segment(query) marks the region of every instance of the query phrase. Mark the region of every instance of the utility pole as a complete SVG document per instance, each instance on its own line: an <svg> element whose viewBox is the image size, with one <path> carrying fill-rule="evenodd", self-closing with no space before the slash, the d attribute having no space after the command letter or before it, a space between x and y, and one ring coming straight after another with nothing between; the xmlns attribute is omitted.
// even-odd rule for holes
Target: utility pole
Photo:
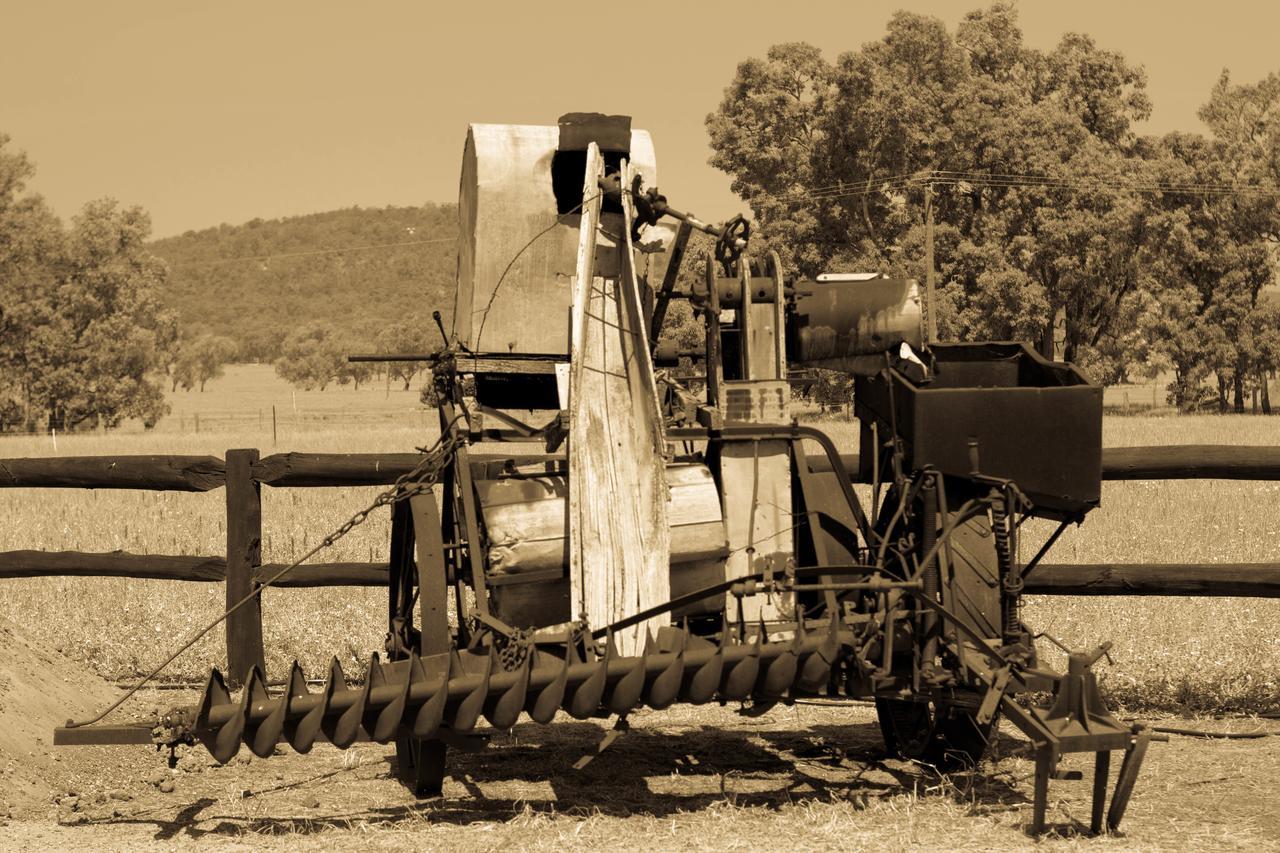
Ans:
<svg viewBox="0 0 1280 853"><path fill-rule="evenodd" d="M926 287L924 306L924 322L926 337L926 344L934 344L937 340L937 325L935 291L936 287L936 279L934 255L934 220L932 183L927 179L924 188L924 201L926 232L925 237Z"/></svg>

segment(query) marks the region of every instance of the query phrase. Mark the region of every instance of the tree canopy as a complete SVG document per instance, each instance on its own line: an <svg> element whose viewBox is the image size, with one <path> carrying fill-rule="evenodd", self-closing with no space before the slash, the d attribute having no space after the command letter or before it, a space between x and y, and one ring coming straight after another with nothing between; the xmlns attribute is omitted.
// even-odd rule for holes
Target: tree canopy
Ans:
<svg viewBox="0 0 1280 853"><path fill-rule="evenodd" d="M1143 69L1084 34L1066 33L1051 51L1025 46L1013 3L998 3L967 14L953 32L939 19L903 11L891 16L884 37L828 61L815 47L799 43L774 45L765 56L741 62L717 109L706 118L716 166L731 175L734 189L752 206L762 238L803 274L850 268L924 277L925 194L934 211L939 325L943 338L1030 339L1050 354L1057 327L1068 358L1082 362L1105 381L1169 366L1178 372L1177 402L1209 372L1236 389L1236 397L1262 371L1276 368L1262 289L1273 281L1267 243L1277 238L1276 195L1248 194L1247 186L1280 184L1280 75L1253 86L1233 86L1224 74L1201 114L1213 135L1182 133L1152 139L1134 131L1151 111ZM1190 188L1210 184L1242 191L1205 193Z"/></svg>
<svg viewBox="0 0 1280 853"><path fill-rule="evenodd" d="M38 196L25 194L25 182L35 171L24 155L4 150L9 138L0 135L0 425L11 428L43 422L51 428L66 430L88 424L112 426L131 416L153 425L167 410L159 380L177 340L176 318L161 306L156 294L166 277L166 266L145 249L151 223L145 212L135 207L120 209L112 199L90 202L66 229Z"/></svg>

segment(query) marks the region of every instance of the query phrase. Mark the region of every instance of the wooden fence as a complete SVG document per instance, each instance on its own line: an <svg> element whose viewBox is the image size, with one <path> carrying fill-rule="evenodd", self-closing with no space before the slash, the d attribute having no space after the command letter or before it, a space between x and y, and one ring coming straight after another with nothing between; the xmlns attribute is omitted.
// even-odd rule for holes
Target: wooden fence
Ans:
<svg viewBox="0 0 1280 853"><path fill-rule="evenodd" d="M20 551L0 552L0 579L43 576L107 576L225 583L228 607L243 598L260 580L280 570L284 564L261 564L260 545L262 538L261 487L332 487L389 485L420 462L419 454L326 454L284 453L261 458L257 449L228 450L226 457L150 455L0 459L0 488L87 488L201 492L224 488L226 500L227 556L139 555L119 551L107 553ZM1188 595L1280 597L1280 563L1211 564L1041 564L1027 579L1028 594L1075 595ZM1103 480L1223 479L1280 480L1280 447L1188 446L1109 448L1103 452ZM301 587L344 585L380 586L387 584L388 562L366 563L309 563L296 568L272 586ZM251 664L263 665L261 613L257 600L228 617L225 625L229 671L245 672ZM846 457L846 469L857 472L856 457Z"/></svg>

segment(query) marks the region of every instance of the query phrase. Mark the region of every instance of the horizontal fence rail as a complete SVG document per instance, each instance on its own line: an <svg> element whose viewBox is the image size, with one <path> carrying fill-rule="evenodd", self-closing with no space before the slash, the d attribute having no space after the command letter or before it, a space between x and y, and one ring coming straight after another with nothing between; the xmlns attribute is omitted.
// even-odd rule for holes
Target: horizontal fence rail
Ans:
<svg viewBox="0 0 1280 853"><path fill-rule="evenodd" d="M1128 595L1250 597L1280 598L1280 563L1202 563L1186 564L1156 563L1152 564L1044 564L1034 567L1024 580L1024 590L1030 594L1053 595Z"/></svg>
<svg viewBox="0 0 1280 853"><path fill-rule="evenodd" d="M1280 563L1041 564L1037 565L1025 579L1025 593L1040 595L1133 595L1249 597L1280 597ZM120 577L140 579L221 582L226 580L226 560L221 557L141 555L120 551L102 553L25 551L0 552L0 579L45 576L80 577ZM272 587L386 586L389 564L370 562L304 563L272 583ZM287 564L271 563L253 567L252 579L259 583L281 570Z"/></svg>
<svg viewBox="0 0 1280 853"><path fill-rule="evenodd" d="M226 486L226 462L214 456L133 455L109 457L53 457L0 459L0 488L86 488L205 492ZM1102 479L1108 481L1190 479L1280 480L1280 446L1173 445L1106 448L1102 455ZM253 480L274 487L329 487L390 485L422 460L418 453L361 454L309 453L283 453L264 457L249 466ZM858 470L858 455L842 454L845 469L855 477ZM824 455L811 456L811 466L815 471L832 470ZM494 455L489 458L544 459L545 455Z"/></svg>
<svg viewBox="0 0 1280 853"><path fill-rule="evenodd" d="M366 454L284 453L259 458L257 450L229 450L225 460L213 456L145 455L0 459L0 488L77 488L196 492L226 489L228 557L221 556L141 555L122 552L96 553L23 550L0 552L0 580L44 576L109 577L225 583L230 605L286 564L260 564L261 520L260 488L389 486L423 459L419 453ZM1280 563L1191 563L1187 564L1040 564L1026 575L1025 592L1043 595L1143 595L1280 597ZM1108 448L1102 454L1102 479L1109 481L1193 479L1280 480L1280 446L1175 445ZM272 583L278 587L385 586L388 580L388 563L305 563ZM243 608L226 620L229 671L242 672L263 659L260 609ZM488 466L501 468L507 460L523 463L548 461L546 454L476 455L472 455L474 475L483 477ZM856 454L840 457L847 472L856 479L859 468ZM824 454L808 459L814 471L832 470Z"/></svg>
<svg viewBox="0 0 1280 853"><path fill-rule="evenodd" d="M54 552L19 550L0 553L0 579L49 576L74 577L115 577L156 580L175 580L199 582L225 582L227 575L227 560L220 556L187 556L135 554L123 551L100 553L85 553L72 551ZM357 562L307 563L299 566L272 583L273 587L369 586L386 586L389 568L387 563ZM261 582L282 570L287 563L269 563L254 567L250 577L256 582Z"/></svg>
<svg viewBox="0 0 1280 853"><path fill-rule="evenodd" d="M212 456L129 455L131 456L61 457L0 459L0 487L135 489L139 490L203 492L224 487L226 480L225 461Z"/></svg>

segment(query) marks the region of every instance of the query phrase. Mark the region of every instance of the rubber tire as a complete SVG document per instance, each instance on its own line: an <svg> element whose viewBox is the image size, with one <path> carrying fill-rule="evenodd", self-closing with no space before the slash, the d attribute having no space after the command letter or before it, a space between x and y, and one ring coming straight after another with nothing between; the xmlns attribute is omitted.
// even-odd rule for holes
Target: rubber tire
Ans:
<svg viewBox="0 0 1280 853"><path fill-rule="evenodd" d="M988 750L990 737L995 725L995 720L980 726L975 720L973 711L947 706L935 706L931 703L876 698L877 716L888 752L935 767L942 772L975 768Z"/></svg>

